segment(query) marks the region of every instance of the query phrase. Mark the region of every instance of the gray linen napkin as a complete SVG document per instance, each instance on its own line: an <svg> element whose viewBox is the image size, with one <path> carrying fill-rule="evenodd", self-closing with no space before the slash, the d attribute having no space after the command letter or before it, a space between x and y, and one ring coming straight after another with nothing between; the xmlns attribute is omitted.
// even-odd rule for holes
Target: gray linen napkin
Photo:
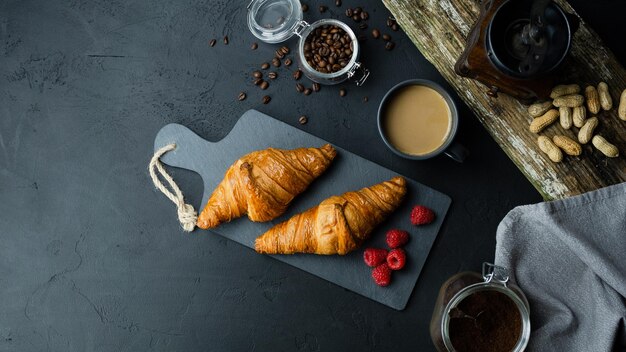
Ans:
<svg viewBox="0 0 626 352"><path fill-rule="evenodd" d="M495 264L508 268L514 281L526 293L530 306L532 331L528 351L626 351L626 182L564 200L517 207L506 216L498 227Z"/></svg>

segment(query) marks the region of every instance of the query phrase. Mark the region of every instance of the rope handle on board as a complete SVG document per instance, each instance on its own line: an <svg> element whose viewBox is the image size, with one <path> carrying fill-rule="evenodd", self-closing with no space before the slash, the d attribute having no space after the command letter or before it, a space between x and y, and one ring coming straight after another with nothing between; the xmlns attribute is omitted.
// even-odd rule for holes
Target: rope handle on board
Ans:
<svg viewBox="0 0 626 352"><path fill-rule="evenodd" d="M175 149L176 149L176 144L172 143L165 146L156 151L151 160L148 167L151 178L155 186L164 194L176 205L179 221L184 231L189 232L194 230L197 220L197 213L193 206L184 202L184 197L181 191L170 175L166 171L160 161L160 157L166 153ZM167 189L165 185L158 178L159 175L168 183L173 192ZM157 170L159 174L157 175Z"/></svg>

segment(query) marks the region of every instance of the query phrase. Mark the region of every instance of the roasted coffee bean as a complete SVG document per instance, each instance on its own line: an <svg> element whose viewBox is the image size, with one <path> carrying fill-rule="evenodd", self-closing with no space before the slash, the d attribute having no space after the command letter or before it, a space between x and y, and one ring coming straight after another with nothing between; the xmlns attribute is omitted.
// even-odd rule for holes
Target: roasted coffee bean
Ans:
<svg viewBox="0 0 626 352"><path fill-rule="evenodd" d="M262 99L262 103L264 104L268 104L271 100L271 97L266 95L266 97L265 95Z"/></svg>
<svg viewBox="0 0 626 352"><path fill-rule="evenodd" d="M216 43L216 39L211 39L209 43L210 47L214 47Z"/></svg>
<svg viewBox="0 0 626 352"><path fill-rule="evenodd" d="M368 102L368 97L366 96L363 97L363 101L364 103Z"/></svg>
<svg viewBox="0 0 626 352"><path fill-rule="evenodd" d="M340 0L336 0L335 3L336 6L339 7L342 5L342 1Z"/></svg>
<svg viewBox="0 0 626 352"><path fill-rule="evenodd" d="M391 51L395 46L394 42L393 42L390 41L385 44L385 48L386 50Z"/></svg>
<svg viewBox="0 0 626 352"><path fill-rule="evenodd" d="M316 82L312 84L312 90L315 92L319 92L321 88L320 84Z"/></svg>
<svg viewBox="0 0 626 352"><path fill-rule="evenodd" d="M399 26L395 23L391 26L391 28L393 31L397 31L399 30Z"/></svg>
<svg viewBox="0 0 626 352"><path fill-rule="evenodd" d="M327 6L321 5L319 7L319 12L322 13L326 12L327 8Z"/></svg>
<svg viewBox="0 0 626 352"><path fill-rule="evenodd" d="M256 50L258 47L258 45L255 41L253 44L252 42L251 49L252 50Z"/></svg>
<svg viewBox="0 0 626 352"><path fill-rule="evenodd" d="M268 74L268 78L272 79L276 79L278 75L277 74L276 72L269 72Z"/></svg>
<svg viewBox="0 0 626 352"><path fill-rule="evenodd" d="M390 35L386 34L383 34L382 37L383 40L386 41L390 41L391 39Z"/></svg>
<svg viewBox="0 0 626 352"><path fill-rule="evenodd" d="M386 23L388 27L392 27L394 23L395 24L396 23L395 18L391 17L388 17L387 21Z"/></svg>
<svg viewBox="0 0 626 352"><path fill-rule="evenodd" d="M269 83L267 81L263 81L259 86L262 90L266 90L269 86Z"/></svg>
<svg viewBox="0 0 626 352"><path fill-rule="evenodd" d="M301 7L302 12L307 12L309 8L310 7L306 4L302 4Z"/></svg>
<svg viewBox="0 0 626 352"><path fill-rule="evenodd" d="M285 46L282 46L279 50L285 55L287 55L290 51L291 50L287 47Z"/></svg>
<svg viewBox="0 0 626 352"><path fill-rule="evenodd" d="M246 94L244 92L240 92L238 96L238 100L241 101L245 100L246 98Z"/></svg>
<svg viewBox="0 0 626 352"><path fill-rule="evenodd" d="M282 59L284 58L284 54L280 50L276 50L275 54L275 58Z"/></svg>
<svg viewBox="0 0 626 352"><path fill-rule="evenodd" d="M367 23L363 22L359 24L359 28L362 30L364 30L368 28L368 27Z"/></svg>
<svg viewBox="0 0 626 352"><path fill-rule="evenodd" d="M274 58L272 61L272 65L275 67L280 67L281 63L279 59L278 58Z"/></svg>
<svg viewBox="0 0 626 352"><path fill-rule="evenodd" d="M364 11L360 13L361 20L368 20L369 16L368 12Z"/></svg>
<svg viewBox="0 0 626 352"><path fill-rule="evenodd" d="M342 88L339 90L339 94L341 98L342 97L346 96L347 92L346 89Z"/></svg>
<svg viewBox="0 0 626 352"><path fill-rule="evenodd" d="M297 83L296 86L296 91L301 93L302 92L303 92L305 88L304 87L301 83Z"/></svg>
<svg viewBox="0 0 626 352"><path fill-rule="evenodd" d="M303 54L308 65L315 70L322 73L331 73L339 71L348 64L353 53L352 48L352 38L341 27L333 25L323 25L312 31L306 38L303 47Z"/></svg>
<svg viewBox="0 0 626 352"><path fill-rule="evenodd" d="M372 32L372 36L374 39L378 39L380 36L380 31L377 29L373 29Z"/></svg>
<svg viewBox="0 0 626 352"><path fill-rule="evenodd" d="M312 91L310 88L305 88L303 92L305 96L306 95L310 95Z"/></svg>
<svg viewBox="0 0 626 352"><path fill-rule="evenodd" d="M302 71L299 69L295 71L294 70L293 77L295 80L299 80L300 79L302 75Z"/></svg>
<svg viewBox="0 0 626 352"><path fill-rule="evenodd" d="M353 9L353 14L358 15L361 13L362 9L361 7L357 7Z"/></svg>
<svg viewBox="0 0 626 352"><path fill-rule="evenodd" d="M227 45L229 44L229 40L228 36L226 36L223 38L223 42L226 46Z"/></svg>
<svg viewBox="0 0 626 352"><path fill-rule="evenodd" d="M302 115L301 117L300 115L298 122L302 125L306 124L308 122L308 118L304 115Z"/></svg>
<svg viewBox="0 0 626 352"><path fill-rule="evenodd" d="M270 67L269 63L266 62L261 64L261 69L265 70L269 68Z"/></svg>
<svg viewBox="0 0 626 352"><path fill-rule="evenodd" d="M355 14L352 17L353 21L357 22L357 23L361 21L361 17L359 15Z"/></svg>
<svg viewBox="0 0 626 352"><path fill-rule="evenodd" d="M348 17L352 17L353 15L353 10L351 8L347 8L345 12L345 15Z"/></svg>
<svg viewBox="0 0 626 352"><path fill-rule="evenodd" d="M288 58L284 61L284 65L286 66L290 66L292 64L292 60Z"/></svg>
<svg viewBox="0 0 626 352"><path fill-rule="evenodd" d="M263 74L259 71L254 71L252 74L254 78L262 78L263 76Z"/></svg>
<svg viewBox="0 0 626 352"><path fill-rule="evenodd" d="M260 85L263 81L264 80L260 78L256 78L255 80L254 78L254 82L253 80L254 85Z"/></svg>

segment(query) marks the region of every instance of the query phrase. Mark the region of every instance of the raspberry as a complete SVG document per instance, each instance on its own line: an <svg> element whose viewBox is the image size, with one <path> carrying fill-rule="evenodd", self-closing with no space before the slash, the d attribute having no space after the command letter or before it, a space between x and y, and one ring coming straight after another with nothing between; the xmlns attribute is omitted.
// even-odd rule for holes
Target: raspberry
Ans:
<svg viewBox="0 0 626 352"><path fill-rule="evenodd" d="M376 284L383 287L388 286L391 282L391 271L387 264L385 263L384 263L374 268L372 272L372 277Z"/></svg>
<svg viewBox="0 0 626 352"><path fill-rule="evenodd" d="M386 249L376 248L368 248L364 251L363 256L364 262L371 267L376 267L381 264L385 262L387 257L388 252Z"/></svg>
<svg viewBox="0 0 626 352"><path fill-rule="evenodd" d="M434 212L430 209L424 206L420 205L416 205L412 210L410 218L412 225L421 225L428 224L434 221L435 217Z"/></svg>
<svg viewBox="0 0 626 352"><path fill-rule="evenodd" d="M387 264L390 269L393 270L398 270L402 269L405 265L406 261L406 254L404 250L400 248L397 248L390 251L386 259Z"/></svg>
<svg viewBox="0 0 626 352"><path fill-rule="evenodd" d="M402 246L406 244L408 242L409 238L409 233L405 231L397 229L391 229L393 230L389 230L386 234L386 241L389 247L393 249L393 248L397 248Z"/></svg>

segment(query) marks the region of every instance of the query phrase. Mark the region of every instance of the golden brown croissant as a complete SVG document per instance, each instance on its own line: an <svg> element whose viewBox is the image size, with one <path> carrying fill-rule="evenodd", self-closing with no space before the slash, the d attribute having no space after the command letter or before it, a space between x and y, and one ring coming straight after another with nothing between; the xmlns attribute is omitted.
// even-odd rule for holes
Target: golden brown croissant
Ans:
<svg viewBox="0 0 626 352"><path fill-rule="evenodd" d="M323 201L319 205L292 217L288 220L275 226L256 239L255 250L260 253L277 254L310 253L327 255L334 254L344 255L357 248L363 241L367 239L374 228L399 206L406 192L406 180L401 177L395 177L390 180L353 192L348 192L340 196L333 196Z"/></svg>
<svg viewBox="0 0 626 352"><path fill-rule="evenodd" d="M258 222L269 221L283 214L287 207L294 197L306 189L311 182L325 171L336 155L336 151L331 145L327 144L319 148L302 148L290 150L275 149L271 148L250 153L237 160L227 171L224 178L212 194L202 212L197 219L197 226L204 229L216 227L221 223L230 221L247 213L250 220Z"/></svg>

